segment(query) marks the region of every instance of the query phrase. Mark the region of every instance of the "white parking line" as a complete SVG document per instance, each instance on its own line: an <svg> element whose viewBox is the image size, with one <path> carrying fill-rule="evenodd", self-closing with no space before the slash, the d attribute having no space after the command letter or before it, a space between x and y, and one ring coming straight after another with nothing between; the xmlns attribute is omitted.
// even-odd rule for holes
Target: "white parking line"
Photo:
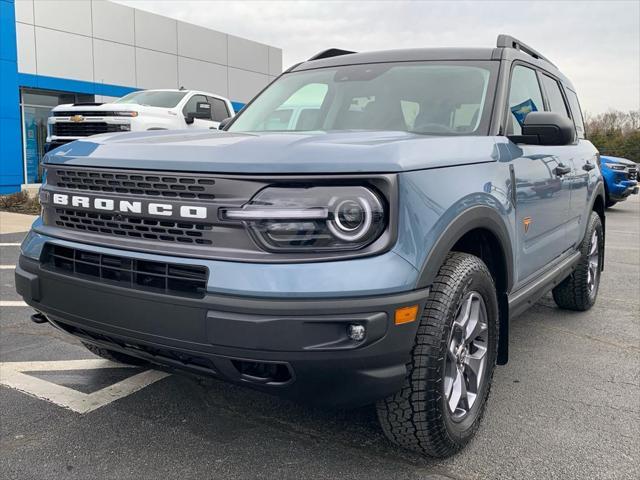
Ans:
<svg viewBox="0 0 640 480"><path fill-rule="evenodd" d="M82 414L95 410L114 401L132 394L170 375L169 373L153 370L146 370L95 392L88 394L60 385L28 375L26 372L85 370L112 368L133 368L128 366L99 359L88 359L84 360L56 361L12 362L0 363L0 380L1 384Z"/></svg>
<svg viewBox="0 0 640 480"><path fill-rule="evenodd" d="M0 301L0 307L19 307L28 306L24 301Z"/></svg>
<svg viewBox="0 0 640 480"><path fill-rule="evenodd" d="M19 243L0 243L0 247L18 246L22 245Z"/></svg>
<svg viewBox="0 0 640 480"><path fill-rule="evenodd" d="M15 269L15 265L0 265L0 270L4 270Z"/></svg>

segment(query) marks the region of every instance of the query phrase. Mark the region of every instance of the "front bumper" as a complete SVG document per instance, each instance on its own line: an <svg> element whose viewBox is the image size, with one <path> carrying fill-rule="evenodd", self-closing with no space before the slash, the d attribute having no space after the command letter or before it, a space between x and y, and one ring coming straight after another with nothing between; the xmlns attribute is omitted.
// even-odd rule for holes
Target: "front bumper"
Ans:
<svg viewBox="0 0 640 480"><path fill-rule="evenodd" d="M639 189L637 181L624 181L619 184L617 184L615 189L611 189L609 193L610 198L616 201L623 201L629 196L633 194L638 194Z"/></svg>
<svg viewBox="0 0 640 480"><path fill-rule="evenodd" d="M398 325L394 324L394 313L397 308L415 305L422 311L428 290L420 290L397 294L353 298L285 299L246 297L208 293L202 298L190 298L130 289L58 273L23 255L16 269L16 288L28 304L45 315L53 325L88 342L167 366L184 369L213 376L298 400L331 405L364 405L396 392L402 385L419 321ZM356 323L367 327L367 336L363 342L353 342L347 335L348 325Z"/></svg>

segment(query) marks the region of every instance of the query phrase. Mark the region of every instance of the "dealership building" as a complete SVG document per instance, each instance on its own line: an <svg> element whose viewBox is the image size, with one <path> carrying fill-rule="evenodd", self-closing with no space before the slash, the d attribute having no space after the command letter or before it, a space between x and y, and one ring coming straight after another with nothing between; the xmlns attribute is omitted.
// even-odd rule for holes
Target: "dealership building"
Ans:
<svg viewBox="0 0 640 480"><path fill-rule="evenodd" d="M282 71L282 49L104 0L0 0L0 194L17 192L26 184L40 183L42 172L40 164L44 149L48 116L51 109L58 104L83 102L105 102L139 89L180 88L203 90L229 98L237 110Z"/></svg>

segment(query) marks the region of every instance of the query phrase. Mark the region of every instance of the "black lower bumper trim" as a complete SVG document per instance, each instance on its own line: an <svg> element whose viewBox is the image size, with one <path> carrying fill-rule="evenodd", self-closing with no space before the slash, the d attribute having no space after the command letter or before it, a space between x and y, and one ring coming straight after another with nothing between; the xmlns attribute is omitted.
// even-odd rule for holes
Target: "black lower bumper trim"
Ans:
<svg viewBox="0 0 640 480"><path fill-rule="evenodd" d="M393 393L402 387L418 324L414 322L397 326L392 323L397 308L418 304L421 312L429 290L363 298L309 299L266 299L207 294L202 298L188 298L135 290L64 275L50 270L33 260L22 256L16 269L16 286L26 302L42 313L57 327L88 342L173 368L186 369L200 374L211 375L294 399L332 405L359 405L369 403ZM366 326L367 334L363 341L357 342L348 337L348 326L355 323Z"/></svg>

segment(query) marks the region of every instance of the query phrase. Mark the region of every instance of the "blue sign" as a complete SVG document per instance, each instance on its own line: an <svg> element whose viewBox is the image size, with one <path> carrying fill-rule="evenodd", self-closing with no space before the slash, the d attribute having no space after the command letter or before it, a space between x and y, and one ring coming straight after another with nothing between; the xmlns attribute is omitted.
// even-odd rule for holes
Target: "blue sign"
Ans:
<svg viewBox="0 0 640 480"><path fill-rule="evenodd" d="M521 127L523 125L527 114L533 111L538 111L538 110L534 102L530 99L529 99L519 104L512 107L511 106L511 110Z"/></svg>

